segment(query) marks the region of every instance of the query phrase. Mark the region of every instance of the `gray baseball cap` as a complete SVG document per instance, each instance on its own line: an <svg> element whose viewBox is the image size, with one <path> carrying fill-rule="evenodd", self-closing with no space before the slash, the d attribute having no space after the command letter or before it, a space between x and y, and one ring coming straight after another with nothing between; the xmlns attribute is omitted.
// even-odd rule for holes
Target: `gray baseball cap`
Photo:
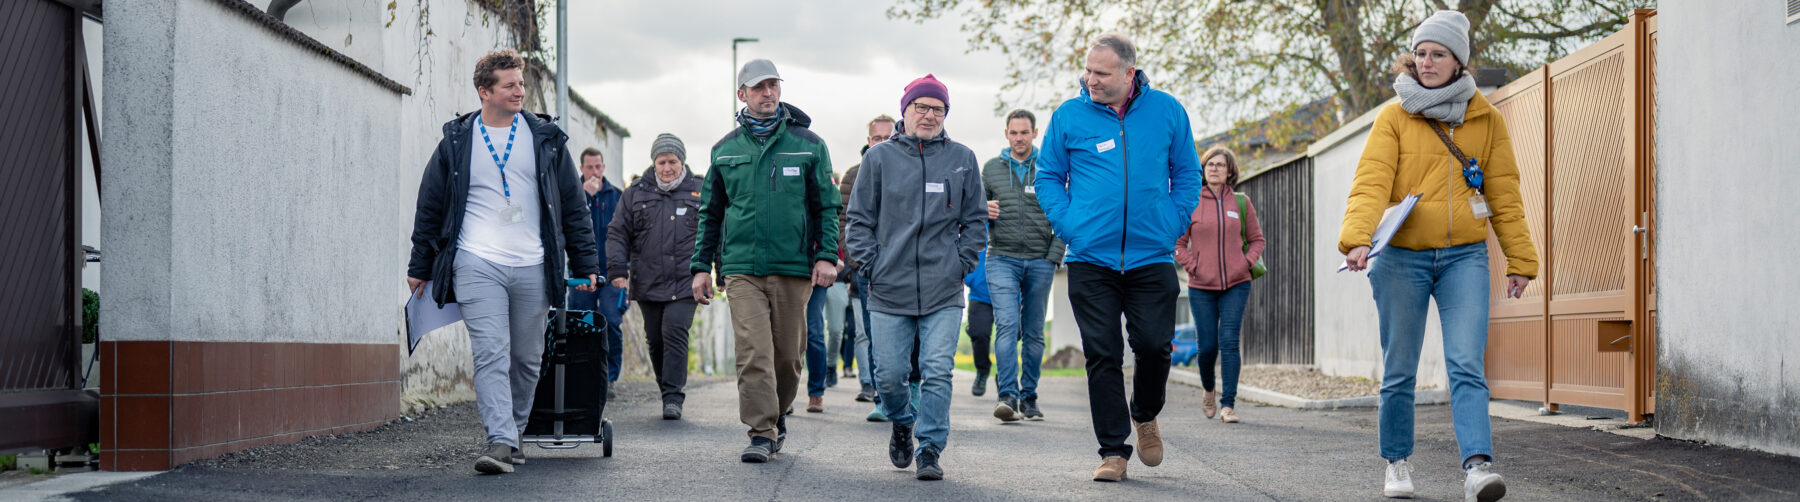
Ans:
<svg viewBox="0 0 1800 502"><path fill-rule="evenodd" d="M745 63L739 72L737 80L740 88L753 86L767 79L781 79L773 62L767 59L756 59Z"/></svg>

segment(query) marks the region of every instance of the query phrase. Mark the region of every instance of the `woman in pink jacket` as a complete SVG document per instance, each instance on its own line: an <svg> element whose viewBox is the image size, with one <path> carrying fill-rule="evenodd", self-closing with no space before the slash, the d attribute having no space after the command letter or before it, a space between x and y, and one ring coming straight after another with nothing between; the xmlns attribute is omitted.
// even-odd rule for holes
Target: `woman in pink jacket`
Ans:
<svg viewBox="0 0 1800 502"><path fill-rule="evenodd" d="M1247 197L1237 197L1234 192L1239 172L1234 153L1221 147L1212 147L1201 156L1205 185L1186 232L1178 239L1174 257L1189 276L1189 298L1200 350L1198 364L1205 389L1203 412L1209 420L1217 414L1224 423L1240 422L1234 410L1237 380L1240 368L1240 328L1250 290L1251 270L1264 250L1265 242L1255 212ZM1215 392L1213 368L1214 358L1222 354L1222 392Z"/></svg>

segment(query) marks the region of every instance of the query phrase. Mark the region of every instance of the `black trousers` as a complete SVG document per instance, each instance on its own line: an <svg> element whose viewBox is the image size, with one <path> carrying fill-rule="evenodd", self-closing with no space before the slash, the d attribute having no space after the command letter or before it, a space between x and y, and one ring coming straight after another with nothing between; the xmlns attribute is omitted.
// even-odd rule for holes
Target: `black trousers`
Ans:
<svg viewBox="0 0 1800 502"><path fill-rule="evenodd" d="M972 299L968 301L967 333L971 341L975 369L978 376L985 377L991 374L992 359L990 355L992 347L992 333L994 325L993 306L989 303Z"/></svg>
<svg viewBox="0 0 1800 502"><path fill-rule="evenodd" d="M639 306L644 318L646 342L649 348L651 362L661 391L663 404L683 404L685 400L684 388L687 378L690 327L697 304L691 299L664 302L640 301Z"/></svg>
<svg viewBox="0 0 1800 502"><path fill-rule="evenodd" d="M845 320L841 346L841 365L844 371L849 371L855 369L855 339L858 332L858 326L862 322L854 315L855 309L847 301L843 318ZM851 302L857 301L853 294L850 299Z"/></svg>
<svg viewBox="0 0 1800 502"><path fill-rule="evenodd" d="M1171 358L1171 347L1180 287L1173 263L1149 265L1121 272L1097 265L1075 262L1068 265L1069 300L1081 335L1086 364L1090 408L1101 457L1122 456L1129 459L1134 448L1125 442L1133 431L1132 421L1145 422L1155 419L1163 408ZM1136 358L1131 397L1127 402L1122 367L1124 346L1127 340ZM1124 330L1130 337L1121 336L1120 315L1125 319Z"/></svg>

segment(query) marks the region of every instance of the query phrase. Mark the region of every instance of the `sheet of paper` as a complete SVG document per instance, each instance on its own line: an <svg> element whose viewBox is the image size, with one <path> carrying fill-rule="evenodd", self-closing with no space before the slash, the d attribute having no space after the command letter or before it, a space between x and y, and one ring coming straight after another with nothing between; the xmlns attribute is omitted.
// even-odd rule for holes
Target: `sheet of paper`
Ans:
<svg viewBox="0 0 1800 502"><path fill-rule="evenodd" d="M405 308L408 331L408 351L409 357L422 338L428 333L462 320L459 305L455 303L447 303L440 309L433 298L434 281L429 281L421 288L420 295L409 295Z"/></svg>
<svg viewBox="0 0 1800 502"><path fill-rule="evenodd" d="M1390 240L1413 210L1420 198L1420 194L1413 194L1407 196L1399 203L1387 209L1384 213L1381 221L1371 238L1371 250L1369 254L1370 266L1373 267L1373 260L1386 249ZM1339 267L1338 272L1348 270L1349 264L1347 260Z"/></svg>

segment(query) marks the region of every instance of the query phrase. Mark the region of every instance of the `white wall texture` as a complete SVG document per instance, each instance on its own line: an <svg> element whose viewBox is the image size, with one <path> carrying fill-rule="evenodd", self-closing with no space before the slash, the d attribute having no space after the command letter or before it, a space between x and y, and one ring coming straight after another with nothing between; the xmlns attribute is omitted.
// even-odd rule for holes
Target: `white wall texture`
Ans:
<svg viewBox="0 0 1800 502"><path fill-rule="evenodd" d="M391 121L400 112L400 94L289 41L215 2L121 2L107 6L105 130L103 137L104 201L114 212L101 223L108 267L101 280L108 298L101 323L111 340L278 341L391 343L390 288L367 278L392 276L400 242L366 237L402 232L398 200L391 193L403 173L393 145L402 137Z"/></svg>
<svg viewBox="0 0 1800 502"><path fill-rule="evenodd" d="M1322 373L1338 376L1368 378L1380 382L1383 370L1378 316L1366 272L1337 272L1344 256L1337 249L1338 237L1355 171L1374 118L1380 112L1378 107L1311 146L1307 155L1314 157L1314 317L1315 321L1314 364ZM1448 388L1442 345L1442 333L1434 300L1428 316L1417 376L1417 388Z"/></svg>
<svg viewBox="0 0 1800 502"><path fill-rule="evenodd" d="M1655 424L1659 434L1800 456L1800 323L1791 306L1800 302L1800 262L1792 256L1800 241L1792 221L1800 177L1794 170L1796 152L1793 139L1800 130L1800 22L1786 24L1782 2L1725 2L1690 0L1659 1L1657 182L1658 366Z"/></svg>
<svg viewBox="0 0 1800 502"><path fill-rule="evenodd" d="M109 3L103 38L105 71L96 83L115 91L103 94L103 160L109 218L102 219L100 237L108 268L100 281L106 306L101 323L112 340L155 340L403 343L404 276L418 182L444 122L480 107L470 79L475 60L512 39L500 22L483 20L484 11L465 0L433 2L422 23L417 3L397 2L391 26L385 3L356 0L309 0L289 12L287 24L413 90L404 97L211 1ZM473 397L467 382L472 370L466 335L459 323L425 337L416 353L402 361L404 390L408 403L453 401ZM591 146L602 150L615 185L622 179L622 133L602 127L599 117L570 104L567 125L572 153ZM554 85L539 86L546 107L554 108Z"/></svg>

